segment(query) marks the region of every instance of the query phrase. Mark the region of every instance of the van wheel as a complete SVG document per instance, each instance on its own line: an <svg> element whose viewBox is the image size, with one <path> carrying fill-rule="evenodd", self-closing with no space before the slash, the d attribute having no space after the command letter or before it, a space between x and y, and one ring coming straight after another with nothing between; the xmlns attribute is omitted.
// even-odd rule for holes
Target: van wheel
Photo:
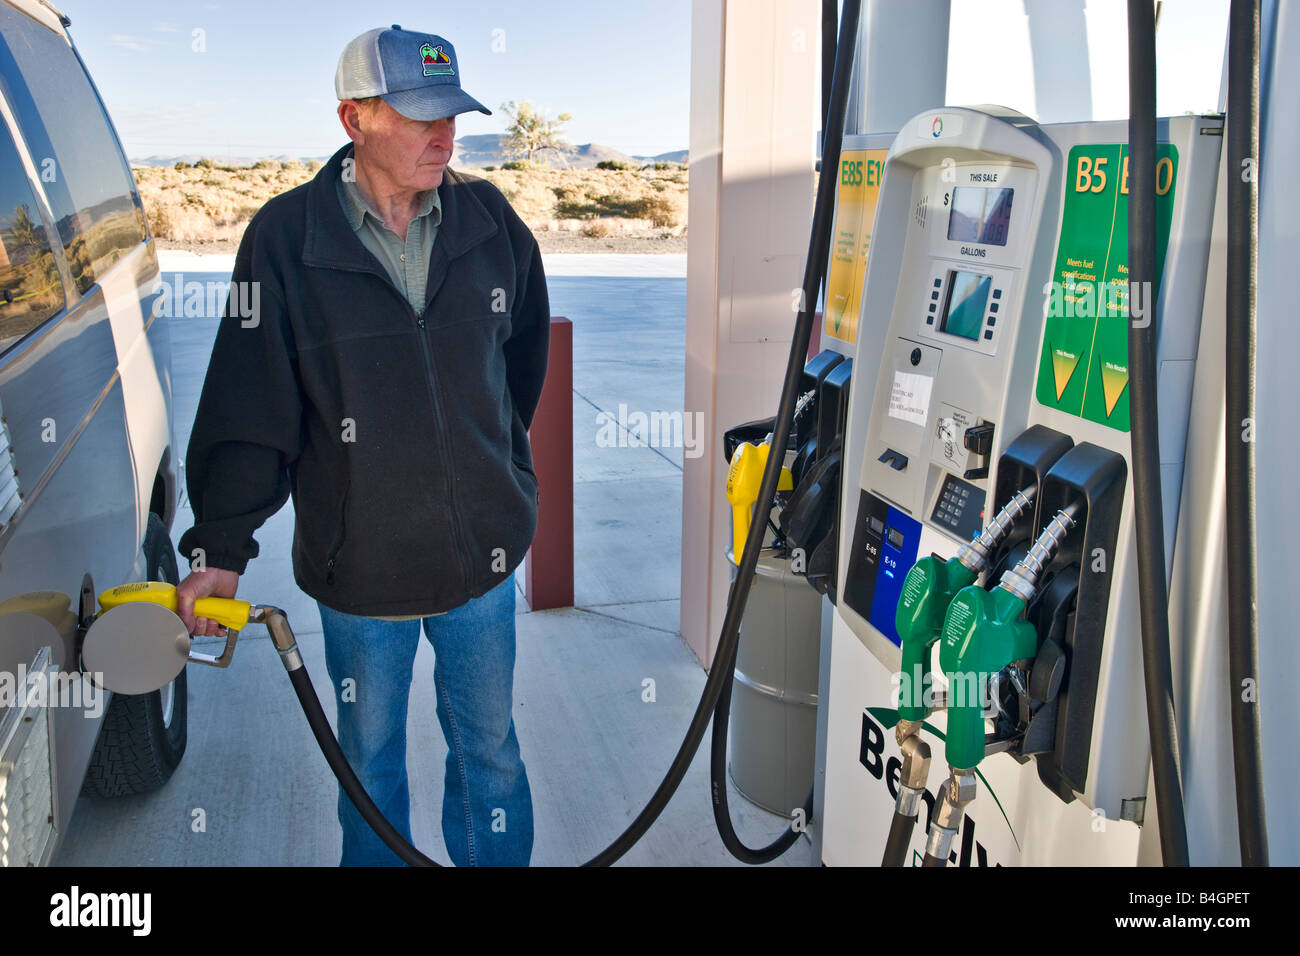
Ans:
<svg viewBox="0 0 1300 956"><path fill-rule="evenodd" d="M110 797L149 792L162 786L170 777L183 757L187 742L187 676L184 668L169 685L154 692L138 695L113 694L81 790L91 796ZM150 513L144 543L149 580L178 584L179 580L176 557L166 528L158 514Z"/></svg>

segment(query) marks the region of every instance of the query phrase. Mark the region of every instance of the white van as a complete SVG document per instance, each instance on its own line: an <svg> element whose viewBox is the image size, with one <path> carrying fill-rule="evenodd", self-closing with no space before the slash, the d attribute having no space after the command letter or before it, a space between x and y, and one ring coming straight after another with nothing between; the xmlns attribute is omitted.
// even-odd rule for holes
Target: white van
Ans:
<svg viewBox="0 0 1300 956"><path fill-rule="evenodd" d="M160 271L136 184L106 110L68 34L69 20L45 2L0 0L0 822L0 865L43 865L52 858L82 789L104 796L143 792L164 784L180 761L186 745L186 674L158 693L131 697L103 693L79 673L80 642L94 612L96 593L132 580L179 580L169 530L177 504L167 323L151 315Z"/></svg>

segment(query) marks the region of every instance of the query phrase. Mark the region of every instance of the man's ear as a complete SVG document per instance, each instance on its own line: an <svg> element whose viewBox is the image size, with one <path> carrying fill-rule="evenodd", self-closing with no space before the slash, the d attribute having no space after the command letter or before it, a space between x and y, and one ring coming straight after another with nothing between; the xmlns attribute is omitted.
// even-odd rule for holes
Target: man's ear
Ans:
<svg viewBox="0 0 1300 956"><path fill-rule="evenodd" d="M338 116L349 138L357 145L365 145L365 135L362 125L362 117L363 111L356 100L347 99L340 102L338 108Z"/></svg>

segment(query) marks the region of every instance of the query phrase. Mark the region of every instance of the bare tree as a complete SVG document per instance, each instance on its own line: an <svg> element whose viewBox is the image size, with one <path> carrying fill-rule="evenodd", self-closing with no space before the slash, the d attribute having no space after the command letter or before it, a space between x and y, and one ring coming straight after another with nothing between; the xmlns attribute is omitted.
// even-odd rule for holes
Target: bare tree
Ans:
<svg viewBox="0 0 1300 956"><path fill-rule="evenodd" d="M561 113L554 119L550 119L544 111L538 112L528 100L522 100L517 103L513 100L502 105L501 110L510 120L502 146L505 156L513 158L523 158L531 162L537 152L549 149L561 152L570 145L561 135L563 126L573 118L568 112Z"/></svg>

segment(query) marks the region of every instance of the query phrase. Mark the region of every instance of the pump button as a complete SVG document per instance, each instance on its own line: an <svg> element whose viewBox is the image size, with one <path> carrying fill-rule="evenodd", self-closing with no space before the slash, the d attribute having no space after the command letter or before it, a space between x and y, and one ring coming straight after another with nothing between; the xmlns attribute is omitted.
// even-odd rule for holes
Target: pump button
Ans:
<svg viewBox="0 0 1300 956"><path fill-rule="evenodd" d="M992 339L994 335L993 329L986 329L983 337L987 340Z"/></svg>
<svg viewBox="0 0 1300 956"><path fill-rule="evenodd" d="M1002 294L1002 290L1000 288L996 288L992 290L992 298L996 300L1001 298Z"/></svg>

